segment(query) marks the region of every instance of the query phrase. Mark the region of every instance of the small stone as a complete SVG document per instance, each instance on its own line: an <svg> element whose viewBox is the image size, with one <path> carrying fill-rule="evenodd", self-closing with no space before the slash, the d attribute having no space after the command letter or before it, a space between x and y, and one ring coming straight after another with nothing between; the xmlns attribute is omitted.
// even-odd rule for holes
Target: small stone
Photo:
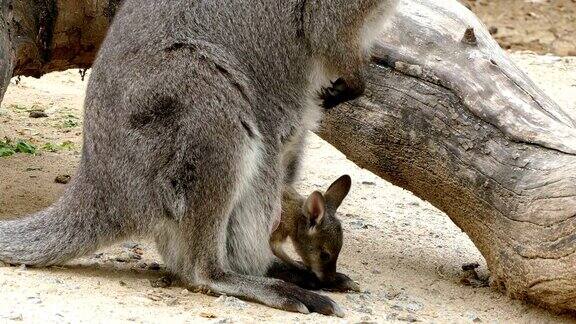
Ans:
<svg viewBox="0 0 576 324"><path fill-rule="evenodd" d="M9 267L9 264L6 263L2 261L0 261L0 268L5 267Z"/></svg>
<svg viewBox="0 0 576 324"><path fill-rule="evenodd" d="M35 296L32 296L27 298L31 303L36 304L41 304L42 302L42 301L39 297Z"/></svg>
<svg viewBox="0 0 576 324"><path fill-rule="evenodd" d="M148 265L148 270L157 271L158 271L162 268L161 267L157 262L153 262Z"/></svg>
<svg viewBox="0 0 576 324"><path fill-rule="evenodd" d="M123 281L121 281L119 282L120 286L127 286L127 283Z"/></svg>
<svg viewBox="0 0 576 324"><path fill-rule="evenodd" d="M479 323L483 321L474 313L470 312L465 315L467 319L475 323Z"/></svg>
<svg viewBox="0 0 576 324"><path fill-rule="evenodd" d="M45 118L49 116L43 111L41 110L32 110L31 112L30 110L29 117L32 118Z"/></svg>
<svg viewBox="0 0 576 324"><path fill-rule="evenodd" d="M408 302L405 307L408 311L413 313L416 312L417 312L423 308L424 306L422 303L414 301L410 301L412 302Z"/></svg>
<svg viewBox="0 0 576 324"><path fill-rule="evenodd" d="M71 176L69 175L59 175L55 178L55 182L61 184L68 184L70 182L71 178Z"/></svg>
<svg viewBox="0 0 576 324"><path fill-rule="evenodd" d="M356 309L358 312L372 315L373 314L373 310L370 308L364 305L361 306Z"/></svg>
<svg viewBox="0 0 576 324"><path fill-rule="evenodd" d="M118 256L114 259L118 262L126 263L133 262L139 260L141 260L142 257L139 255L132 252L123 252Z"/></svg>
<svg viewBox="0 0 576 324"><path fill-rule="evenodd" d="M172 278L168 276L163 276L163 277L156 279L151 279L150 282L152 287L157 288L167 288L171 286L172 284Z"/></svg>
<svg viewBox="0 0 576 324"><path fill-rule="evenodd" d="M369 181L363 181L362 184L366 185L370 185L372 186L376 184L375 182Z"/></svg>
<svg viewBox="0 0 576 324"><path fill-rule="evenodd" d="M20 313L14 313L10 314L6 317L8 320L15 321L23 321L23 315Z"/></svg>
<svg viewBox="0 0 576 324"><path fill-rule="evenodd" d="M213 319L218 317L214 314L212 313L202 312L198 314L200 315L199 316L204 318Z"/></svg>
<svg viewBox="0 0 576 324"><path fill-rule="evenodd" d="M498 33L499 29L495 26L490 26L489 29L489 33L492 35L496 35Z"/></svg>
<svg viewBox="0 0 576 324"><path fill-rule="evenodd" d="M133 242L124 242L122 245L123 248L130 249L134 249L140 246L138 245L140 244Z"/></svg>
<svg viewBox="0 0 576 324"><path fill-rule="evenodd" d="M415 322L419 321L418 320L415 316L411 314L407 314L407 315L398 316L397 319L397 320L407 322L411 322L411 323Z"/></svg>
<svg viewBox="0 0 576 324"><path fill-rule="evenodd" d="M227 307L238 309L244 309L248 307L247 303L235 297L228 296L224 295L222 295L216 299L216 302L222 304Z"/></svg>
<svg viewBox="0 0 576 324"><path fill-rule="evenodd" d="M462 266L462 270L465 271L469 271L477 269L480 265L478 263L474 262L475 263L471 263L463 264Z"/></svg>
<svg viewBox="0 0 576 324"><path fill-rule="evenodd" d="M132 252L138 255L142 256L144 254L144 250L140 248L137 247L137 248L132 249Z"/></svg>

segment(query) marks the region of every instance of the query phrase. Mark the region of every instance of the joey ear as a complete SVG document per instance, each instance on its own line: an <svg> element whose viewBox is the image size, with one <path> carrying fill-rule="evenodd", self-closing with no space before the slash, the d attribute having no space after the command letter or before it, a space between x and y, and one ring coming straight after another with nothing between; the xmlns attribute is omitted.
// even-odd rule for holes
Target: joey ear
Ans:
<svg viewBox="0 0 576 324"><path fill-rule="evenodd" d="M304 205L305 214L306 214L312 224L315 225L319 224L322 220L324 216L325 212L325 200L323 195L318 191L314 191L307 199Z"/></svg>
<svg viewBox="0 0 576 324"><path fill-rule="evenodd" d="M343 175L331 184L324 195L327 204L332 208L336 209L340 206L342 202L349 192L351 187L351 177L348 175Z"/></svg>

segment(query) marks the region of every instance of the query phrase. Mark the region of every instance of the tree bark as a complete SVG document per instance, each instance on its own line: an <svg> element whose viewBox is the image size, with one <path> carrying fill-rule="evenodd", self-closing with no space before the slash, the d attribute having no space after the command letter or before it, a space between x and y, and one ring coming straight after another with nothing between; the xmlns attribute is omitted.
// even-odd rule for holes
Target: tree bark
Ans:
<svg viewBox="0 0 576 324"><path fill-rule="evenodd" d="M0 10L0 75L1 81L0 98L2 98L12 76L26 76L39 77L49 72L65 70L71 68L86 68L90 67L105 36L110 23L121 1L119 0L1 0Z"/></svg>
<svg viewBox="0 0 576 324"><path fill-rule="evenodd" d="M373 62L366 69L369 89L363 98L336 108L327 114L318 133L359 165L429 201L448 215L473 241L488 261L493 285L507 291L511 297L523 299L554 310L576 312L576 122L540 90L509 59L474 15L455 1L401 0L397 12L385 29L374 51ZM39 76L50 71L90 67L118 1L47 1L15 0L3 4L0 22L0 75L5 89L12 75Z"/></svg>

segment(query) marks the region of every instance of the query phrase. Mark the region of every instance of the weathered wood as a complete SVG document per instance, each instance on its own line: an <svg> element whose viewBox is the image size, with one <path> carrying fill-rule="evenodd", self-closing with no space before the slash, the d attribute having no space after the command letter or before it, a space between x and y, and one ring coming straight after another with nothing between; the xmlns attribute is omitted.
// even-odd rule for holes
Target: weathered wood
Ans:
<svg viewBox="0 0 576 324"><path fill-rule="evenodd" d="M492 283L516 298L525 299L552 309L576 311L576 129L574 120L540 90L517 68L497 45L482 24L464 7L453 1L406 0L401 2L398 13L387 27L374 51L374 62L367 70L370 80L366 98L331 111L324 120L320 135L359 165L429 201L448 214L453 221L467 233L485 257L491 272Z"/></svg>
<svg viewBox="0 0 576 324"><path fill-rule="evenodd" d="M531 82L506 56L475 16L455 1L401 0L397 13L382 35L374 53L374 63L367 67L369 86L365 97L332 110L325 119L318 133L359 165L429 201L442 210L467 233L486 258L491 272L493 284L509 292L512 297L524 299L555 310L576 311L576 149L576 122ZM55 6L49 1L15 0L1 4L0 31L0 76L6 88L11 74L38 76L51 71L75 67L85 68L91 64L118 1L54 0Z"/></svg>
<svg viewBox="0 0 576 324"><path fill-rule="evenodd" d="M49 72L65 70L71 68L89 68L94 60L99 47L105 36L111 20L121 0L101 0L85 1L63 0L2 0L0 4L0 76L1 80L0 99L4 95L10 76L26 76L39 77Z"/></svg>

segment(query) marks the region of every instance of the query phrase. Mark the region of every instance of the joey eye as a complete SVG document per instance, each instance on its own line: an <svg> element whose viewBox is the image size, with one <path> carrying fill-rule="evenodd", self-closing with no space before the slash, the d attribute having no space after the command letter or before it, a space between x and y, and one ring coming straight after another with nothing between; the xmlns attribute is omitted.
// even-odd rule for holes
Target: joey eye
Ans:
<svg viewBox="0 0 576 324"><path fill-rule="evenodd" d="M325 261L323 262L329 261L330 257L330 254L328 252L324 252L324 251L320 253L320 257L321 261Z"/></svg>

